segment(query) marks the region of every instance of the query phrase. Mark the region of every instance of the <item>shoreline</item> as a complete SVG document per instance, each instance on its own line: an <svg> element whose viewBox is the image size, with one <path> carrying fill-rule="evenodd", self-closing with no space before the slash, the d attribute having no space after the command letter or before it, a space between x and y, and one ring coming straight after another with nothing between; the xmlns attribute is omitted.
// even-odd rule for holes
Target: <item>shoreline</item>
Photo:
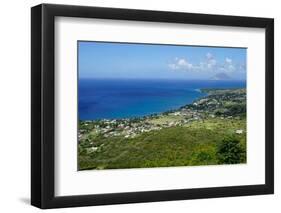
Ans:
<svg viewBox="0 0 281 213"><path fill-rule="evenodd" d="M194 91L196 91L200 93L205 93L205 95L201 97L197 98L194 99L191 103L182 105L182 106L175 108L177 109L172 109L161 112L154 113L146 115L140 116L135 116L124 118L106 118L100 119L84 120L80 120L79 118L78 122L94 122L109 121L114 120L118 121L127 120L143 120L167 114L168 113L172 113L178 111L179 111L183 108L193 104L194 103L201 100L201 99L208 98L214 90L215 91L223 91L242 90L246 90L246 86L245 88L202 88L194 89Z"/></svg>
<svg viewBox="0 0 281 213"><path fill-rule="evenodd" d="M246 116L246 88L240 89L208 89L208 95L195 100L190 104L184 105L177 109L164 112L163 113L153 114L136 118L112 119L106 119L83 121L79 121L79 139L84 139L83 135L91 132L95 135L100 135L104 137L123 136L126 138L133 138L143 133L170 127L179 126L185 126L195 121L202 121L215 118L223 119L242 118Z"/></svg>

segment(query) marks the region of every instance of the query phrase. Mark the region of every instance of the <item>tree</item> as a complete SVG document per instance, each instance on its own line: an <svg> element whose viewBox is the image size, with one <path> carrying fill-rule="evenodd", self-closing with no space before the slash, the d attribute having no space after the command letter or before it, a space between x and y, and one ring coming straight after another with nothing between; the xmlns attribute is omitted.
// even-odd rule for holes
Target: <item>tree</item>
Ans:
<svg viewBox="0 0 281 213"><path fill-rule="evenodd" d="M230 115L234 115L245 114L246 112L246 105L244 104L235 104L237 105L232 105L228 107L228 114Z"/></svg>
<svg viewBox="0 0 281 213"><path fill-rule="evenodd" d="M232 137L226 137L228 138L224 138L218 145L217 150L217 154L218 162L221 164L233 164L240 163L243 152L243 150L240 145L240 141L236 138Z"/></svg>

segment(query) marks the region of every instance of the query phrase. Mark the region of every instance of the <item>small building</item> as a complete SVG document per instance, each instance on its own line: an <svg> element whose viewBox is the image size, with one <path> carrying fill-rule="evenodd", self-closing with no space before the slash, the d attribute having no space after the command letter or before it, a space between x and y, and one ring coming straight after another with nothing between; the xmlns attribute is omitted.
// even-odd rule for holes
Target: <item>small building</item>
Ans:
<svg viewBox="0 0 281 213"><path fill-rule="evenodd" d="M238 134L242 134L243 132L243 130L239 129L238 131L237 129L235 133Z"/></svg>

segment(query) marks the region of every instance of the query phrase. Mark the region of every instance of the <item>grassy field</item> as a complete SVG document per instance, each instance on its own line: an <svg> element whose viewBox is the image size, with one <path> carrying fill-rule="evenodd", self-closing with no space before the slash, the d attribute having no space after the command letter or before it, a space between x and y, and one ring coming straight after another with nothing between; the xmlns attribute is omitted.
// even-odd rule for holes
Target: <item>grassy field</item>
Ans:
<svg viewBox="0 0 281 213"><path fill-rule="evenodd" d="M175 122L180 120L182 119L178 116L172 115L166 115L166 116L153 119L152 119L148 122L151 122L153 124L160 125L170 122Z"/></svg>
<svg viewBox="0 0 281 213"><path fill-rule="evenodd" d="M206 165L225 164L220 159L218 151L220 143L225 139L230 138L238 140L239 156L240 156L239 163L246 163L246 122L245 118L239 119L227 119L215 118L202 121L195 121L184 126L172 127L140 134L136 137L132 138L116 137L105 138L90 134L92 139L80 144L79 155L79 167L81 170L88 169L102 169L131 168L158 167L179 166L202 165ZM236 131L238 129L244 130L242 134L237 134ZM93 151L93 147L97 147Z"/></svg>

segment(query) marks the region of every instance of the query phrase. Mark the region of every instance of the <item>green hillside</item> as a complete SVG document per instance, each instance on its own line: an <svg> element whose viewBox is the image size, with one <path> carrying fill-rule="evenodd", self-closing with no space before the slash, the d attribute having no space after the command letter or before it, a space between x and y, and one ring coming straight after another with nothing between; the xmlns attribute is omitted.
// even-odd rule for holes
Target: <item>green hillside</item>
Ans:
<svg viewBox="0 0 281 213"><path fill-rule="evenodd" d="M80 170L93 169L110 169L135 168L207 165L246 163L246 90L210 90L206 91L209 95L181 108L181 109L138 119L107 120L80 122L79 130L78 161Z"/></svg>

